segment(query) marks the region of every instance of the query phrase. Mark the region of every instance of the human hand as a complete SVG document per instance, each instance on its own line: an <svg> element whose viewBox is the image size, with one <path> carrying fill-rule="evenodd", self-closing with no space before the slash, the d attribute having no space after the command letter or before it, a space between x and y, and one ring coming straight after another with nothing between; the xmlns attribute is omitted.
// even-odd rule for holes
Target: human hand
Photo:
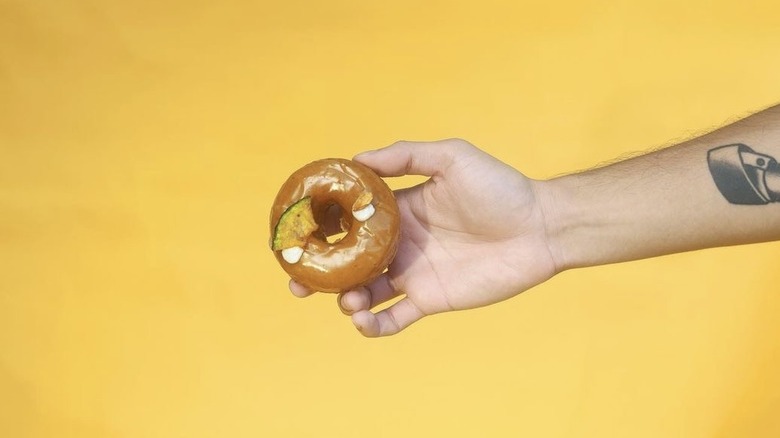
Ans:
<svg viewBox="0 0 780 438"><path fill-rule="evenodd" d="M447 311L475 308L505 300L553 276L558 270L548 244L543 209L537 193L537 182L527 178L514 169L463 140L451 139L437 142L398 142L386 148L357 155L354 159L373 169L381 176L423 175L431 177L425 183L395 192L401 216L401 234L397 255L385 273L364 287L338 295L338 304L364 336L373 337L395 334L425 316ZM297 296L308 296L313 292L292 281L289 288ZM406 295L387 309L372 314L372 308L401 295Z"/></svg>

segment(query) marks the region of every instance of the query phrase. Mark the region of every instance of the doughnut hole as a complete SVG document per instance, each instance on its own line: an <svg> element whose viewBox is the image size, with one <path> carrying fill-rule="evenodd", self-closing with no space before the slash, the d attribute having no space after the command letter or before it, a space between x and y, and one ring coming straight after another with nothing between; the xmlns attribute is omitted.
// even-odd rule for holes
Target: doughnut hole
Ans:
<svg viewBox="0 0 780 438"><path fill-rule="evenodd" d="M316 221L319 226L319 231L315 237L330 244L335 244L342 240L347 234L353 220L352 215L337 202L334 200L328 200L318 205L313 205L315 223Z"/></svg>

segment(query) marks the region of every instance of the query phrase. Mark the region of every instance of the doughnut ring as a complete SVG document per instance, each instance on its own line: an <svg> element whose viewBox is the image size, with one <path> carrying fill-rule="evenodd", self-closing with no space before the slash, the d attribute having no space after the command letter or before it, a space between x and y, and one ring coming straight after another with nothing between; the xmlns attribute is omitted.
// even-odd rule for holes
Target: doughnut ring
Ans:
<svg viewBox="0 0 780 438"><path fill-rule="evenodd" d="M312 162L293 173L282 186L275 199L270 213L271 247L277 260L292 279L312 290L326 292L344 292L369 283L383 272L396 254L400 232L400 214L393 192L382 179L367 166L346 159L330 158ZM328 236L335 233L345 234L338 241L329 241Z"/></svg>

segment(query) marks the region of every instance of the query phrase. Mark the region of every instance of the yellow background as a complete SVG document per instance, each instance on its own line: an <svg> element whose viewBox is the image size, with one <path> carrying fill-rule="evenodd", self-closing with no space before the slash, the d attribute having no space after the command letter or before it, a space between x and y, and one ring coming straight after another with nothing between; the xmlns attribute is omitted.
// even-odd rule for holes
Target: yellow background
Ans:
<svg viewBox="0 0 780 438"><path fill-rule="evenodd" d="M72 1L0 0L0 437L262 437L293 436L780 437L780 276L778 243L706 251L565 273L505 304L425 319L395 338L364 340L335 306L333 294L297 300L286 290L286 278L266 247L269 204L286 175L311 159L345 156L400 140L463 136L534 178L550 177L696 134L777 101L780 43L775 2L687 1L517 2L481 1ZM418 180L393 180L395 188Z"/></svg>

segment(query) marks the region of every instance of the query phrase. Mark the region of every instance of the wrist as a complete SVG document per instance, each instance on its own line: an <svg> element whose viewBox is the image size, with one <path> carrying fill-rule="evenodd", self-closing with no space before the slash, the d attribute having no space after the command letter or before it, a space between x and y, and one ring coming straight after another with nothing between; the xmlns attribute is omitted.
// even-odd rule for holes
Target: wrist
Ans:
<svg viewBox="0 0 780 438"><path fill-rule="evenodd" d="M572 174L544 181L540 181L538 185L539 202L544 216L547 245L556 267L556 272L616 262L624 258L638 258L621 253L630 253L634 243L632 238L624 238L637 232L631 229L631 221L621 213L636 207L619 205L615 202L620 193L613 193L604 187L594 190L585 174Z"/></svg>
<svg viewBox="0 0 780 438"><path fill-rule="evenodd" d="M572 260L568 250L567 235L576 226L571 219L577 216L571 212L573 205L569 200L570 196L566 184L562 183L560 178L533 182L534 189L540 208L544 224L545 240L551 257L554 263L556 273L578 267Z"/></svg>

